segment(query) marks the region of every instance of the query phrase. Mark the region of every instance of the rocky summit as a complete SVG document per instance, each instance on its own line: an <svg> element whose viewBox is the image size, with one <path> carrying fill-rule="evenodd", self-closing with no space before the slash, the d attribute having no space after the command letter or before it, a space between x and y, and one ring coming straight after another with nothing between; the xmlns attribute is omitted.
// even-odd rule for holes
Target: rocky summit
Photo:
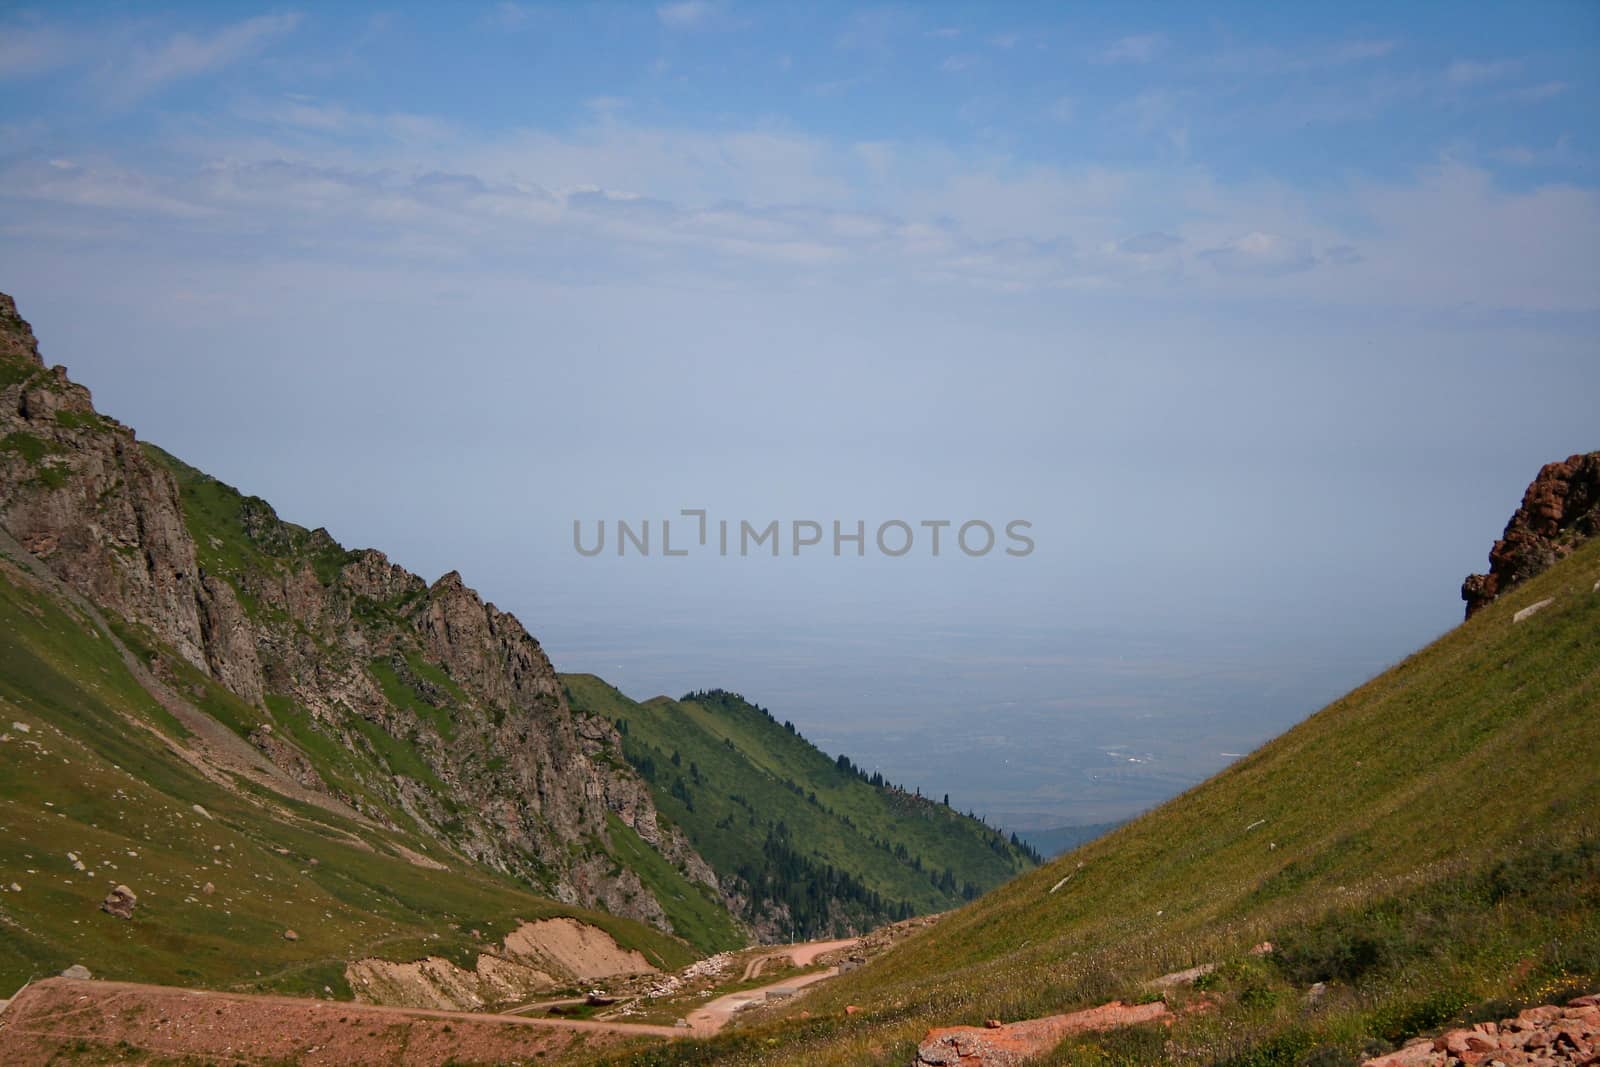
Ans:
<svg viewBox="0 0 1600 1067"><path fill-rule="evenodd" d="M1490 552L1490 572L1471 575L1463 582L1461 594L1468 619L1502 593L1544 571L1600 530L1600 451L1572 455L1565 460L1546 464L1528 487L1519 506Z"/></svg>

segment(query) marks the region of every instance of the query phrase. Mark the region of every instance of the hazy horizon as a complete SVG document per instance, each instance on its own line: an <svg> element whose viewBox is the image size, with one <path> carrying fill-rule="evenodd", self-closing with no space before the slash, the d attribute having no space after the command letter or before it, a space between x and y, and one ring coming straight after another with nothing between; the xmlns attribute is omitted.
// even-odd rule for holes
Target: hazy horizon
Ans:
<svg viewBox="0 0 1600 1067"><path fill-rule="evenodd" d="M373 545L430 580L450 570L526 623L561 671L597 673L636 698L724 686L767 706L828 751L999 821L1083 823L1129 816L1194 783L1456 624L1461 578L1477 570L1540 465L1600 446L1600 181L1593 129L1600 16L1592 4L1316 10L818 6L806 13L707 0L672 4L317 11L182 3L149 15L88 3L0 14L0 284L34 325L43 350L141 436L351 547ZM685 507L759 523L948 519L1031 522L1029 556L795 556L580 557L572 522L676 518Z"/></svg>

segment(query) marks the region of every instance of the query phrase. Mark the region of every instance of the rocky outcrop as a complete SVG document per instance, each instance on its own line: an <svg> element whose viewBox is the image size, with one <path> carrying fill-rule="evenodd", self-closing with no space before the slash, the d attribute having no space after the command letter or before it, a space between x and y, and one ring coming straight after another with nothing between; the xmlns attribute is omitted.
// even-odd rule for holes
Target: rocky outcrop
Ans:
<svg viewBox="0 0 1600 1067"><path fill-rule="evenodd" d="M609 722L573 712L545 652L515 617L484 601L453 571L430 585L374 550L345 551L328 533L284 522L266 501L243 495L137 440L132 430L96 412L89 391L44 363L32 331L9 297L0 294L0 525L70 588L148 637L150 674L182 699L205 703L214 683L248 706L238 736L301 790L331 797L382 826L409 824L441 845L569 903L593 905L670 929L664 909L634 872L614 861L606 849L609 815L628 826L690 878L717 890L711 869L677 829L661 826L649 789L622 757L620 738ZM359 756L330 771L326 742Z"/></svg>
<svg viewBox="0 0 1600 1067"><path fill-rule="evenodd" d="M1545 465L1525 492L1522 502L1491 551L1489 573L1468 576L1461 590L1468 619L1501 594L1551 566L1600 531L1600 452L1592 452Z"/></svg>
<svg viewBox="0 0 1600 1067"><path fill-rule="evenodd" d="M1588 995L1571 1000L1566 1007L1547 1005L1524 1010L1515 1017L1453 1030L1438 1036L1415 1038L1398 1051L1364 1061L1363 1067L1480 1067L1496 1063L1502 1067L1533 1067L1537 1065L1590 1065L1600 1062L1600 995Z"/></svg>
<svg viewBox="0 0 1600 1067"><path fill-rule="evenodd" d="M522 1001L557 988L625 975L650 974L657 971L639 952L622 948L604 930L569 919L554 919L520 924L502 943L477 954L471 970L437 955L409 963L367 958L347 965L345 976L357 1000L369 1003L467 1011L491 1009Z"/></svg>

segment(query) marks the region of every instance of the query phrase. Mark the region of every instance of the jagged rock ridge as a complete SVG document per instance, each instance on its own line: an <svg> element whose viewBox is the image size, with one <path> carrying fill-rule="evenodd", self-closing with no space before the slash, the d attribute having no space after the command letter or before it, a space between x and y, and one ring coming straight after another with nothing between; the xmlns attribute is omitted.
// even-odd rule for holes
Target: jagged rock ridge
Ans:
<svg viewBox="0 0 1600 1067"><path fill-rule="evenodd" d="M614 861L607 848L609 815L621 821L690 880L718 891L716 875L677 830L660 823L648 788L622 758L617 730L605 719L574 713L543 650L515 617L484 601L453 571L430 585L374 550L346 551L324 530L309 531L281 520L266 502L239 494L137 439L131 429L95 411L89 391L42 361L33 333L10 297L0 294L0 525L62 580L123 623L159 678L196 698L226 703L238 731L297 785L335 797L379 825L410 824L443 847L525 880L563 901L598 906L669 929L664 910L633 870ZM331 763L322 745L356 758Z"/></svg>
<svg viewBox="0 0 1600 1067"><path fill-rule="evenodd" d="M1461 595L1466 604L1467 619L1510 588L1546 570L1600 530L1600 451L1573 456L1544 466L1526 490L1522 502L1491 551L1489 573L1470 575L1463 583Z"/></svg>

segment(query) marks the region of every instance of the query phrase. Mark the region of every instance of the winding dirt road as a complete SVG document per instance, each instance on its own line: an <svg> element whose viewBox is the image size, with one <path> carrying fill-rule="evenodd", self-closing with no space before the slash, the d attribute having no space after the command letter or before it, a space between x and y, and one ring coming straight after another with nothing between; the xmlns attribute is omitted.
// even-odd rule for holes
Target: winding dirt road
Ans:
<svg viewBox="0 0 1600 1067"><path fill-rule="evenodd" d="M861 938L844 939L790 944L781 949L758 956L749 961L740 980L747 981L757 976L765 964L773 960L789 959L795 967L805 967L811 965L817 957L835 951L853 947L861 943Z"/></svg>
<svg viewBox="0 0 1600 1067"><path fill-rule="evenodd" d="M556 1055L580 1046L589 1050L634 1038L705 1037L723 1028L738 1010L778 989L799 989L838 974L837 967L717 998L688 1014L689 1027L372 1005L265 994L246 994L113 981L51 978L23 987L0 1016L0 1058L10 1067L50 1063L64 1046L83 1041L112 1049L122 1044L161 1055L185 1056L248 1067L291 1059L308 1066L380 1063L427 1067L455 1058L481 1060ZM822 955L858 944L857 939L796 944L756 958L746 972L762 961L787 958L799 967L811 966Z"/></svg>
<svg viewBox="0 0 1600 1067"><path fill-rule="evenodd" d="M766 1001L769 993L775 990L797 990L835 976L840 972L835 965L823 971L793 977L756 988L725 994L690 1012L687 1016L690 1033L697 1037L713 1035L729 1023L735 1014L752 1004ZM756 958L746 967L743 980L747 980L759 972L759 965L769 960L788 958L798 967L810 966L817 958L831 952L853 947L861 942L859 938L814 942L792 945L783 950Z"/></svg>

